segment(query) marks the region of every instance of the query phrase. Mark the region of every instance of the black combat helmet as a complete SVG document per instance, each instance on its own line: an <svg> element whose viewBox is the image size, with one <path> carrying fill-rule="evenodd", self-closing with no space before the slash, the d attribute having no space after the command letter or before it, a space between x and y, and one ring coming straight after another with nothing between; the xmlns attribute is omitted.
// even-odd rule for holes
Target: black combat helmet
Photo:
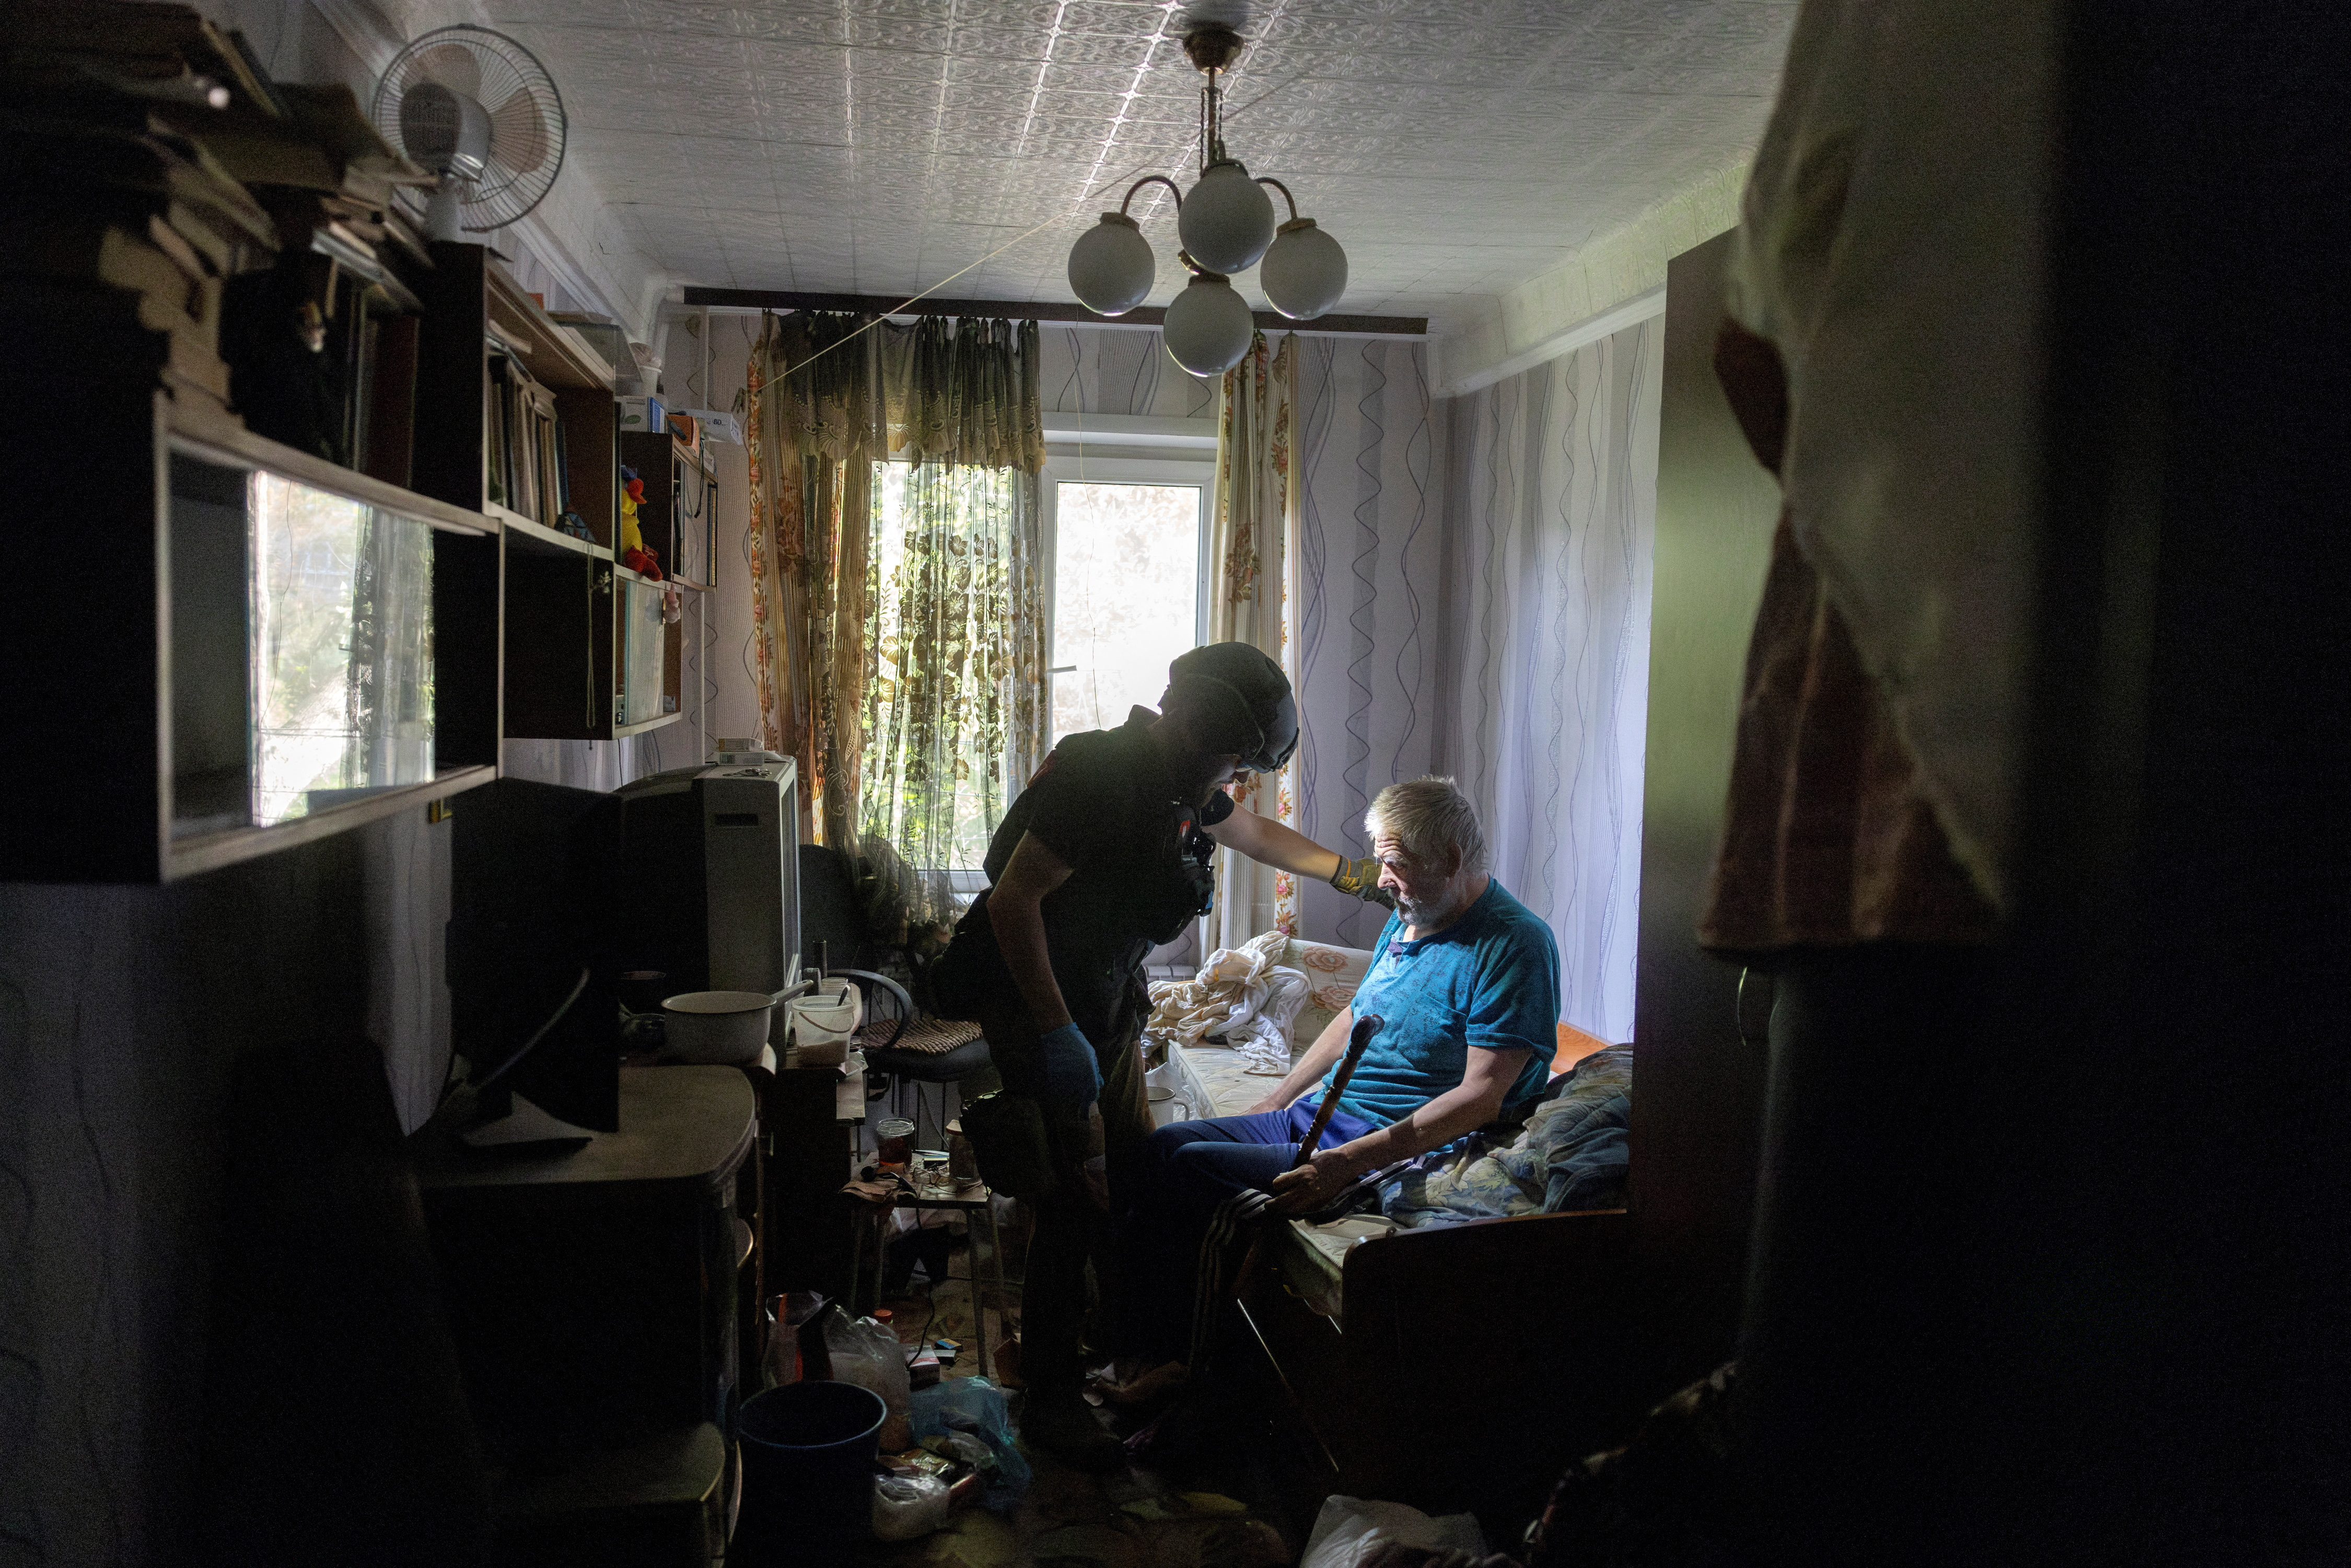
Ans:
<svg viewBox="0 0 2351 1568"><path fill-rule="evenodd" d="M1182 706L1192 738L1205 751L1238 756L1240 768L1252 772L1271 772L1281 767L1295 750L1300 731L1291 685L1277 663L1259 648L1236 641L1200 646L1178 657L1170 664L1167 704Z"/></svg>

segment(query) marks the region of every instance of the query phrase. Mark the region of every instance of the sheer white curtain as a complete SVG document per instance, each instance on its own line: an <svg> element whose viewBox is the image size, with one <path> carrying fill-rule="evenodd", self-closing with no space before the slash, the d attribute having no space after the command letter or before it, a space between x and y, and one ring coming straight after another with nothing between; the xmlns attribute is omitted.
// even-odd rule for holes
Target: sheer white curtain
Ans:
<svg viewBox="0 0 2351 1568"><path fill-rule="evenodd" d="M1211 511L1208 640L1247 642L1271 655L1296 680L1291 632L1297 604L1299 485L1290 453L1296 392L1296 337L1285 334L1277 349L1259 334L1241 363L1225 374L1220 392L1217 460ZM1266 930L1297 930L1297 891L1292 878L1229 850L1218 855L1218 901L1208 935L1210 947L1235 947ZM1294 820L1291 766L1253 779L1235 791L1238 805L1287 824Z"/></svg>
<svg viewBox="0 0 2351 1568"><path fill-rule="evenodd" d="M1451 402L1447 492L1447 547L1438 657L1431 684L1437 725L1433 768L1455 776L1479 809L1500 882L1551 925L1560 943L1564 1020L1612 1042L1632 1039L1650 601L1655 533L1661 322L1651 320Z"/></svg>

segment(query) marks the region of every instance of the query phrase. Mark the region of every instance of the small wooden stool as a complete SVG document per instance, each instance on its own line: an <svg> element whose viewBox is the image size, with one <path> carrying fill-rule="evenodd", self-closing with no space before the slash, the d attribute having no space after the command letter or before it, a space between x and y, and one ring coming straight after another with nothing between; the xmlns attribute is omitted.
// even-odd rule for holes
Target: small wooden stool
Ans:
<svg viewBox="0 0 2351 1568"><path fill-rule="evenodd" d="M978 1239L983 1229L987 1236L989 1268L1001 1313L1008 1298L1000 1237L993 1207L991 1191L983 1184L959 1189L956 1197L946 1197L902 1193L892 1201L891 1208L945 1209L976 1212L981 1218L970 1230L971 1248L966 1280L972 1286L975 1330L981 1376L995 1376L988 1356L987 1310L978 1254ZM878 1304L885 1249L879 1238L877 1222L871 1272L871 1297ZM857 1226L852 1250L852 1281L863 1278L866 1225Z"/></svg>

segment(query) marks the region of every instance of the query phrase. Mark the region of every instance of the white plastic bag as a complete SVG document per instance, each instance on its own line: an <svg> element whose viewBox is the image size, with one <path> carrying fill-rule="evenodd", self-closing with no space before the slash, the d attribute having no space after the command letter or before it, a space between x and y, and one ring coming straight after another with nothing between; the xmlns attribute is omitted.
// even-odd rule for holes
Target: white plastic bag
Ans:
<svg viewBox="0 0 2351 1568"><path fill-rule="evenodd" d="M950 1488L937 1476L904 1477L887 1475L875 1477L872 1521L874 1536L883 1542L914 1540L940 1529L948 1521L950 1511Z"/></svg>
<svg viewBox="0 0 2351 1568"><path fill-rule="evenodd" d="M1387 1501L1361 1500L1335 1494L1326 1498L1301 1557L1300 1568L1355 1568L1373 1549L1390 1542L1431 1550L1457 1550L1483 1557L1489 1550L1475 1516L1467 1513L1434 1518L1406 1505Z"/></svg>
<svg viewBox="0 0 2351 1568"><path fill-rule="evenodd" d="M914 1445L908 1416L912 1392L904 1351L893 1330L871 1317L852 1320L837 1312L827 1321L824 1337L834 1380L863 1385L883 1399L888 1414L878 1438L880 1452L899 1453Z"/></svg>

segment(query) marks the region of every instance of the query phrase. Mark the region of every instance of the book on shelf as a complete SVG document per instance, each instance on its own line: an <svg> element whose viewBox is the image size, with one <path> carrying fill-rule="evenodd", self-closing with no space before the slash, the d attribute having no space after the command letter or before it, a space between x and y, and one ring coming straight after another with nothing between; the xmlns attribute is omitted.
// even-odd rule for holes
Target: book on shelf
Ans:
<svg viewBox="0 0 2351 1568"><path fill-rule="evenodd" d="M491 338L486 360L486 484L492 500L531 521L552 529L564 530L563 514L569 509L560 418L554 392L536 379L519 359Z"/></svg>
<svg viewBox="0 0 2351 1568"><path fill-rule="evenodd" d="M421 237L393 201L400 189L430 183L427 175L381 140L348 89L276 84L240 36L183 5L134 0L18 0L9 7L6 66L11 91L0 111L0 169L18 204L0 249L11 317L29 316L36 302L19 282L99 286L129 296L137 328L158 335L156 377L174 401L194 399L271 438L384 477L409 476L416 360L413 330L393 323L420 306L409 275L431 263Z"/></svg>
<svg viewBox="0 0 2351 1568"><path fill-rule="evenodd" d="M507 399L506 391L512 361L507 355L494 351L486 356L485 377L485 495L489 501L513 509L514 495L507 434Z"/></svg>
<svg viewBox="0 0 2351 1568"><path fill-rule="evenodd" d="M10 71L33 88L68 86L91 80L133 90L171 91L172 84L214 83L229 90L232 104L274 118L289 112L283 90L271 81L240 32L216 25L188 5L151 4L144 0L16 0L9 14Z"/></svg>
<svg viewBox="0 0 2351 1568"><path fill-rule="evenodd" d="M421 318L412 313L384 318L379 324L366 428L367 441L362 467L370 476L404 488L411 486Z"/></svg>
<svg viewBox="0 0 2351 1568"><path fill-rule="evenodd" d="M556 432L559 424L551 393L545 395L534 415L537 442L537 520L549 528L559 528L561 510L561 473L556 451Z"/></svg>

